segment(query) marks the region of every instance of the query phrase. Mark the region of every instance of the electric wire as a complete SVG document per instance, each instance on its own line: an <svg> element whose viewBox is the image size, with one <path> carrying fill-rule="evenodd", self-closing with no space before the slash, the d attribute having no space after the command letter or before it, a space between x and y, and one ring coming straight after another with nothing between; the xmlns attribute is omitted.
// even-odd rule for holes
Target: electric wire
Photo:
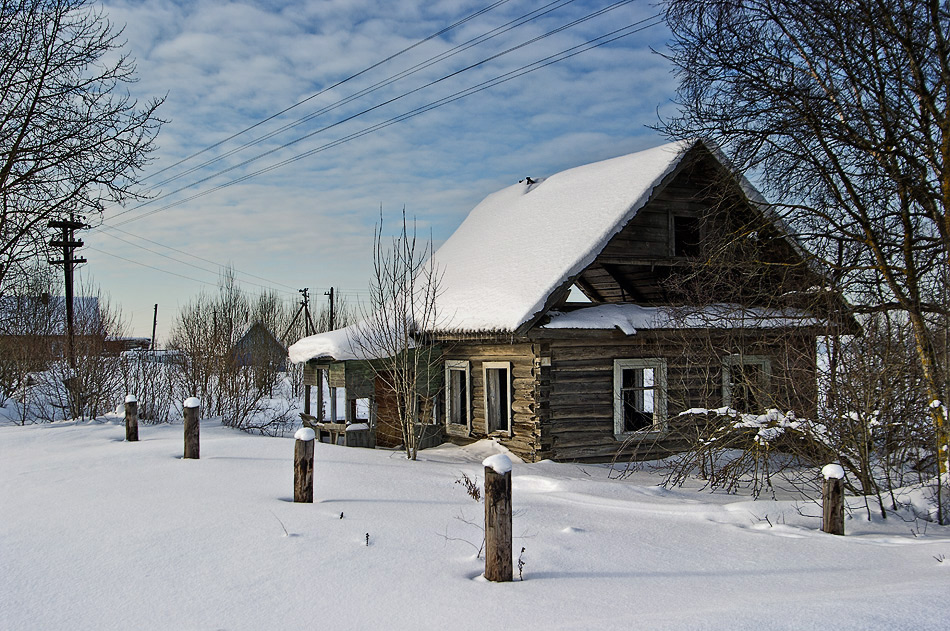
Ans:
<svg viewBox="0 0 950 631"><path fill-rule="evenodd" d="M113 221L120 216L130 213L204 183L212 179L241 168L298 143L402 99L485 64L598 16L635 0L621 0L613 4L509 48L382 102L320 128L277 147L271 149L164 194L160 195L134 207L122 211L110 217L107 221ZM662 14L655 14L631 24L629 28L657 18ZM109 225L105 221L96 229L108 229ZM182 204L193 199L193 196L180 200ZM180 204L175 203L159 209L163 210ZM258 175L272 169L255 172L252 176ZM284 164L295 161L293 158L278 164ZM147 217L155 212L148 212L139 217ZM306 156L318 152L312 151L301 155ZM123 225L131 220L127 220L114 225ZM213 191L220 190L220 186L209 189ZM249 178L244 177L235 181L244 181ZM574 49L574 47L555 55Z"/></svg>
<svg viewBox="0 0 950 631"><path fill-rule="evenodd" d="M292 163L414 117L490 88L615 41L661 24L660 13L649 17L578 45L559 52L427 104L305 152L205 190L112 225L103 225L106 229L124 225L183 204L283 167ZM198 181L201 183L255 160L255 158ZM324 130L357 117L354 115L344 120L324 128ZM110 218L111 220L130 211L125 211ZM299 139L285 146L299 142ZM377 109L380 105L367 110ZM181 192L190 186L175 192Z"/></svg>
<svg viewBox="0 0 950 631"><path fill-rule="evenodd" d="M147 251L159 256L207 273L218 274L219 270L211 270L163 253L128 240L111 233L104 233L111 237L134 247L138 249ZM264 285L253 281L241 280L242 283L256 286L261 288L268 289L281 293L290 294L296 293L297 288L281 283L277 283L261 277L250 274L246 274L231 266L235 273L260 279L272 284ZM283 289L279 289L273 286L273 284L281 285L291 290ZM214 263L215 265L219 265L219 269L227 266L225 266ZM153 243L157 243L148 239L144 239Z"/></svg>
<svg viewBox="0 0 950 631"><path fill-rule="evenodd" d="M338 87L416 48L421 45L446 33L469 21L506 3L511 0L499 0L453 23L401 50L311 95L306 98L235 133L228 137L155 172L143 178L143 181L169 170L183 163L218 147L318 97L325 93Z"/></svg>
<svg viewBox="0 0 950 631"><path fill-rule="evenodd" d="M153 187L158 188L225 159L248 148L259 144L289 130L301 125L351 102L419 72L462 52L539 18L576 1L577 0L555 0L545 5L430 58L373 84L307 115L263 135L248 141L235 148L156 183ZM625 4L636 0L623 0L616 5Z"/></svg>

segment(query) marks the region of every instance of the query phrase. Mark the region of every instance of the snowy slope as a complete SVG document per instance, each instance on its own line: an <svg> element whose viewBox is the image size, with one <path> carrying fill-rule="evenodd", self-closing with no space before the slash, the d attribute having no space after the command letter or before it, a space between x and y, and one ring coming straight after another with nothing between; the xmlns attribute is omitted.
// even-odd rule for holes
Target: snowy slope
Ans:
<svg viewBox="0 0 950 631"><path fill-rule="evenodd" d="M950 559L940 563L933 557L950 554L950 530L895 520L872 524L857 516L847 521L847 538L818 533L815 505L659 489L654 475L640 474L626 480L609 480L606 467L515 463L513 471L515 558L524 546L524 582L491 585L480 578L484 562L474 556L479 530L483 510L454 481L464 474L482 479L482 459L499 449L491 443L426 450L415 463L389 452L316 444L315 504L292 504L292 439L248 436L204 420L200 461L182 461L182 426L143 426L140 443L125 443L123 427L116 422L0 428L0 629L338 629L916 629L946 628Z"/></svg>

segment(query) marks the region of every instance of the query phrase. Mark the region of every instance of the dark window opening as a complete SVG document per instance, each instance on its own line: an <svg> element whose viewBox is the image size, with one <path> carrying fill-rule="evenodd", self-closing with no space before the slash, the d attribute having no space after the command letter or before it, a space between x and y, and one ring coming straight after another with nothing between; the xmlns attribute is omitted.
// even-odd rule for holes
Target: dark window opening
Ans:
<svg viewBox="0 0 950 631"><path fill-rule="evenodd" d="M486 413L488 432L502 431L509 432L510 396L509 391L510 387L508 375L509 371L505 368L487 368L485 372L486 380Z"/></svg>
<svg viewBox="0 0 950 631"><path fill-rule="evenodd" d="M679 257L691 257L700 255L701 230L699 218L695 217L681 216L673 216L674 246L674 256Z"/></svg>
<svg viewBox="0 0 950 631"><path fill-rule="evenodd" d="M467 374L464 369L449 369L449 378L449 422L455 424L468 425L468 391Z"/></svg>
<svg viewBox="0 0 950 631"><path fill-rule="evenodd" d="M731 398L730 407L742 413L753 413L763 411L765 407L760 400L762 394L762 385L764 381L762 366L755 364L741 364L737 363L730 367L730 382L729 386Z"/></svg>
<svg viewBox="0 0 950 631"><path fill-rule="evenodd" d="M622 371L621 397L623 408L623 432L632 432L650 428L655 424L655 399L656 389L655 370L651 368L627 368Z"/></svg>

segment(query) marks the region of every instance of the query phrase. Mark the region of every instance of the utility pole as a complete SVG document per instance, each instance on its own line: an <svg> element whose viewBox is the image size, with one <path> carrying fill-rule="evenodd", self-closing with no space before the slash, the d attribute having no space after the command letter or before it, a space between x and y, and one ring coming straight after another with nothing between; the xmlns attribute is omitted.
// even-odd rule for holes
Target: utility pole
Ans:
<svg viewBox="0 0 950 631"><path fill-rule="evenodd" d="M151 349L149 350L156 351L156 339L157 317L158 305L157 302L154 306L153 325L151 343Z"/></svg>
<svg viewBox="0 0 950 631"><path fill-rule="evenodd" d="M315 334L315 327L313 323L309 309L309 288L298 289L298 293L302 294L302 299L299 307L289 326L281 337L281 342L286 344L286 339L298 319L303 313L304 321L305 336L309 336ZM311 385L305 385L304 414L310 414L310 409ZM318 406L320 409L320 420L322 420L322 379L317 379L320 386L318 393Z"/></svg>
<svg viewBox="0 0 950 631"><path fill-rule="evenodd" d="M71 214L70 220L58 221L50 221L47 227L62 230L60 239L53 238L49 241L49 245L62 250L62 259L49 259L49 264L62 265L64 269L65 291L66 331L66 353L69 366L73 371L76 367L74 347L74 313L73 306L74 270L77 265L88 261L84 258L78 258L74 256L75 249L82 247L84 244L82 240L75 240L75 231L89 227L82 222L76 220L75 215Z"/></svg>
<svg viewBox="0 0 950 631"><path fill-rule="evenodd" d="M335 312L334 289L332 286L324 295L329 296L329 330L335 330ZM336 423L337 419L337 389L333 387L329 387L330 405L330 423Z"/></svg>
<svg viewBox="0 0 950 631"><path fill-rule="evenodd" d="M335 308L334 293L334 289L332 286L324 295L329 297L329 330L335 330Z"/></svg>

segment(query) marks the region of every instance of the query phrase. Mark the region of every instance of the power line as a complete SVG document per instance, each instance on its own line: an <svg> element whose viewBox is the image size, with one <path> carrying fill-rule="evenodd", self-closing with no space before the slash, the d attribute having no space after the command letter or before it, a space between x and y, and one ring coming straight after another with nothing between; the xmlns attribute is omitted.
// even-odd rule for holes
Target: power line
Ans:
<svg viewBox="0 0 950 631"><path fill-rule="evenodd" d="M146 264L139 261L121 256L108 251L99 249L91 246L86 246L88 249L131 263L157 271L211 286L216 286L218 284L188 276Z"/></svg>
<svg viewBox="0 0 950 631"><path fill-rule="evenodd" d="M153 187L160 187L225 159L247 148L254 146L369 94L419 72L449 58L539 18L576 1L577 0L556 0L471 39L448 50L431 57L370 86L337 101L268 133L260 136L222 154L156 183ZM634 0L626 0L615 5L630 3Z"/></svg>
<svg viewBox="0 0 950 631"><path fill-rule="evenodd" d="M114 226L108 226L106 230L114 230L150 243L219 267L219 268L229 266L197 255L156 241L130 232ZM240 270L230 265L231 269L242 275L261 280L272 285L277 285L290 290L296 289L291 285L286 284ZM130 242L106 231L101 231L102 233L130 244L135 247L142 248L155 253L166 258L177 261L204 271L208 270L166 255Z"/></svg>
<svg viewBox="0 0 950 631"><path fill-rule="evenodd" d="M283 167L295 162L406 120L506 82L647 29L662 24L661 14L656 14L583 43L551 55L455 93L340 138L305 152L221 184L123 221L113 226L102 225L99 229L121 226L186 203ZM152 201L164 198L240 167L345 122L426 87L421 87L325 127L274 150L269 151L205 178ZM140 208L145 204L115 215L111 219ZM463 69L434 82L440 81L464 71ZM486 60L467 68L482 64ZM494 58L506 53L498 53Z"/></svg>
<svg viewBox="0 0 950 631"><path fill-rule="evenodd" d="M185 162L220 146L318 97L323 94L352 80L431 40L436 38L481 15L509 2L511 0L499 0L418 41L411 45L327 87L288 107L241 130L222 140L207 147L145 177L143 181L169 170Z"/></svg>
<svg viewBox="0 0 950 631"><path fill-rule="evenodd" d="M184 275L151 265L145 264L140 261L123 257L114 253L89 246L85 246L92 250L157 271L205 284L211 286L217 286L217 283L207 281ZM199 267L133 243L109 233L109 235L137 248L144 249L160 256L209 273L217 274L218 272ZM199 259L220 267L227 267L227 265L197 256L120 229L116 228L122 232L150 242L155 244ZM272 287L243 280L239 282L267 289L272 289L292 296L293 292L285 291ZM234 271L244 275L274 283L286 287L290 286L238 270L232 267ZM346 295L352 295L369 294L368 290L342 289ZM318 287L321 291L328 288ZM358 296L355 300L361 300Z"/></svg>
<svg viewBox="0 0 950 631"><path fill-rule="evenodd" d="M239 163L226 168L165 194L160 195L137 206L118 213L108 219L112 221L121 216L204 183L210 180L245 166L305 140L404 98L468 71L572 27L601 15L616 8L630 3L635 0L621 0L541 35L535 37L455 71L408 91L304 135L284 144L247 159ZM116 227L184 203L234 184L251 178L315 153L327 149L326 145L322 147L283 161L272 167L268 167L198 194L161 207L158 209L116 224ZM655 14L647 18L640 20L624 28L630 28L657 18L662 14ZM576 48L576 46L551 56L556 56ZM596 38L584 44L596 41L601 38ZM558 61L574 56L568 55ZM518 70L523 69L534 64L529 64ZM335 141L331 146L342 143ZM645 28L656 25L652 23Z"/></svg>

